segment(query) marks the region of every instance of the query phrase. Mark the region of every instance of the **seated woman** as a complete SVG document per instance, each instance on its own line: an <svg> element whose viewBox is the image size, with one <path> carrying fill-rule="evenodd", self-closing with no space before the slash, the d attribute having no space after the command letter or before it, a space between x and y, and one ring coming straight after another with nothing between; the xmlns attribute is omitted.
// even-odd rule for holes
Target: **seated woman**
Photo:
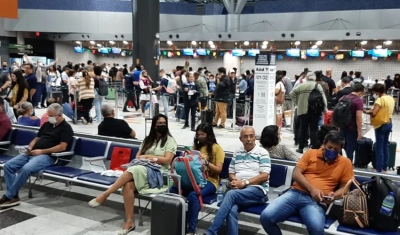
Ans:
<svg viewBox="0 0 400 235"><path fill-rule="evenodd" d="M18 117L18 123L19 125L30 126L35 126L39 127L40 125L40 118L39 118L36 116L32 116L33 114L33 105L29 102L23 102L17 112L19 116Z"/></svg>
<svg viewBox="0 0 400 235"><path fill-rule="evenodd" d="M218 188L220 180L219 176L222 170L225 154L221 146L217 144L217 142L211 124L207 123L203 123L196 127L196 134L194 140L194 144L193 149L200 151L201 156L206 160L206 165L208 173L208 183L201 189L200 193L202 197L210 196L216 193L216 189ZM196 234L196 227L198 219L198 215L201 208L198 196L194 190L188 190L182 189L183 195L187 197L188 202L187 225L188 223L187 233L191 235ZM170 190L171 193L179 194L177 187L173 186Z"/></svg>
<svg viewBox="0 0 400 235"><path fill-rule="evenodd" d="M262 132L260 140L260 144L269 152L271 158L278 158L287 160L298 161L299 157L291 150L285 145L284 144L280 144L281 138L280 129L275 125L269 125L264 128Z"/></svg>
<svg viewBox="0 0 400 235"><path fill-rule="evenodd" d="M92 200L88 203L90 207L98 207L107 199L110 194L115 192L122 187L122 193L124 201L126 220L122 230L117 233L120 235L124 235L135 229L134 216L134 208L135 192L142 194L163 192L167 188L150 188L147 176L147 170L145 166L137 165L128 168L110 188L96 198ZM177 144L168 129L168 121L167 117L161 114L153 116L150 133L143 141L136 156L137 159L147 159L152 163L161 165L161 169L164 171L168 170L170 164L177 150Z"/></svg>

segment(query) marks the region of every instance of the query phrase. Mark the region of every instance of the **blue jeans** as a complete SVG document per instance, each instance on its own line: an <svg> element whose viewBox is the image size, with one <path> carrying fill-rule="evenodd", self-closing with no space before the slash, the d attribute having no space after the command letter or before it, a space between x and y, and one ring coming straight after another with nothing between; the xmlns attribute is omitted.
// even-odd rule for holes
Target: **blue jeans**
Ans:
<svg viewBox="0 0 400 235"><path fill-rule="evenodd" d="M35 102L31 104L35 107L39 105L39 101L42 107L43 107L45 103L47 96L47 92L46 83L37 83L35 96Z"/></svg>
<svg viewBox="0 0 400 235"><path fill-rule="evenodd" d="M198 217L200 209L201 209L198 195L193 191L187 191L183 190L183 196L187 197L188 203L187 221L188 227L187 233L195 233L196 231L196 226L198 221ZM200 193L203 198L212 195L216 193L216 190L215 185L210 182L209 182L201 189ZM171 193L179 194L177 187L173 186L170 190Z"/></svg>
<svg viewBox="0 0 400 235"><path fill-rule="evenodd" d="M55 162L55 158L51 157L48 155L28 156L24 154L20 154L9 161L4 165L4 176L6 184L7 190L5 196L10 199L18 195L19 189L24 185L31 175L40 171L49 166L53 165ZM18 176L15 175L18 171Z"/></svg>
<svg viewBox="0 0 400 235"><path fill-rule="evenodd" d="M376 164L375 164L377 173L378 172L387 171L388 164L389 158L389 137L390 133L392 130L392 122L383 125L375 130L375 137L376 141L375 146L375 158Z"/></svg>
<svg viewBox="0 0 400 235"><path fill-rule="evenodd" d="M101 123L103 119L103 117L101 113L101 107L103 103L104 97L99 95L96 89L95 90L95 97L93 103L95 107L95 111L98 124L99 123ZM117 116L116 118L118 118Z"/></svg>
<svg viewBox="0 0 400 235"><path fill-rule="evenodd" d="M161 101L163 105L165 117L166 115L168 118L169 107L169 96L165 94L162 94L160 98L161 98Z"/></svg>
<svg viewBox="0 0 400 235"><path fill-rule="evenodd" d="M238 235L238 214L242 208L258 205L265 203L268 199L267 195L258 187L250 186L243 189L237 190L231 190L226 193L219 209L210 227L206 232L207 235L217 235L220 228L223 224L226 219L227 226L227 234L232 235Z"/></svg>
<svg viewBox="0 0 400 235"><path fill-rule="evenodd" d="M342 129L341 132L345 139L345 149L347 157L348 158L349 158L352 163L353 161L353 159L354 153L357 147L357 145L358 131L353 129Z"/></svg>
<svg viewBox="0 0 400 235"><path fill-rule="evenodd" d="M290 190L271 202L261 214L260 218L260 222L267 234L272 235L281 235L282 233L278 225L277 224L286 220L291 216L298 214L310 235L324 235L325 213L324 206L318 203L308 194L298 190L292 189Z"/></svg>

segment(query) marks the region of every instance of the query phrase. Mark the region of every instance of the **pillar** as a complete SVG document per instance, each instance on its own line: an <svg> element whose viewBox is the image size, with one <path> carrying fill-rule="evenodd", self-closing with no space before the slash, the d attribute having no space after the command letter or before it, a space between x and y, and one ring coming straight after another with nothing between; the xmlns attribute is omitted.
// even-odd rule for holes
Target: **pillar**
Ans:
<svg viewBox="0 0 400 235"><path fill-rule="evenodd" d="M159 49L159 40L156 36L159 32L160 25L159 0L132 0L132 9L133 43L132 47L133 65L143 65L148 72L148 73L153 80L158 80L159 66L159 59L158 55Z"/></svg>
<svg viewBox="0 0 400 235"><path fill-rule="evenodd" d="M238 14L227 14L226 17L226 32L237 32L241 30L239 30L240 24L240 15Z"/></svg>
<svg viewBox="0 0 400 235"><path fill-rule="evenodd" d="M227 52L224 53L223 62L223 68L224 66L227 70L227 74L229 74L229 70L234 69L232 68L237 68L237 72L236 76L238 76L240 75L241 67L241 62L240 64L241 57L234 56L233 57L231 53Z"/></svg>
<svg viewBox="0 0 400 235"><path fill-rule="evenodd" d="M24 32L18 32L16 33L17 39L17 44L25 45L25 43Z"/></svg>

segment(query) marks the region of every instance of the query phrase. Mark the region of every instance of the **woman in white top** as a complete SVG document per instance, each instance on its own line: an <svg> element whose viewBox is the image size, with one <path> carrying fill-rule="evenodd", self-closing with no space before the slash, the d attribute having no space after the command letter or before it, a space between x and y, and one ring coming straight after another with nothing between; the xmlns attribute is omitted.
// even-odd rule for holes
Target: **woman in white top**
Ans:
<svg viewBox="0 0 400 235"><path fill-rule="evenodd" d="M68 71L68 79L69 95L71 99L71 102L75 101L74 100L74 96L76 89L77 82L76 77L76 71L72 69Z"/></svg>
<svg viewBox="0 0 400 235"><path fill-rule="evenodd" d="M140 77L139 85L141 90L140 103L142 114L142 116L144 116L146 103L150 101L151 91L151 83L152 81L146 70L142 70Z"/></svg>
<svg viewBox="0 0 400 235"><path fill-rule="evenodd" d="M282 78L280 74L277 73L276 79L275 92L275 98L283 96L283 100L284 99L284 95L286 92L285 85ZM279 127L283 126L282 125L282 120L283 106L283 102L281 103L276 103L276 125Z"/></svg>

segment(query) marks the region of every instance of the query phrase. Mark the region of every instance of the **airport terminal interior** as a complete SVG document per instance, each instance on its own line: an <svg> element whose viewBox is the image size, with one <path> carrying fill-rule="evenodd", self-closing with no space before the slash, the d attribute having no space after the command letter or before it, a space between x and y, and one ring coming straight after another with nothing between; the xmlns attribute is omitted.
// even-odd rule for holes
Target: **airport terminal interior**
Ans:
<svg viewBox="0 0 400 235"><path fill-rule="evenodd" d="M238 233L231 234L228 222L223 224L217 235L280 235L265 231L265 221L260 221L260 214L286 193L296 191L295 170L307 181L307 171L302 160L314 144L322 147L320 159L325 162L318 167L330 167L337 160L330 161L325 154L340 152L347 157L346 150L330 149L312 138L326 125L338 131L329 132L342 136L338 125L345 126L346 140L351 139L355 149L353 165L346 159L356 179L362 184L362 195L371 195L368 186L376 176L386 182L384 194L379 190L379 219L385 212L392 223L384 228L378 226L371 208L371 196L360 203L363 210L349 210L359 217L351 219L351 225L341 220L350 204L343 204L342 195L327 196L320 192L321 201L316 201L312 190L299 190L325 215L315 214L310 220L322 218L321 229L315 235L329 234L336 235L400 235L400 199L400 130L399 98L400 93L400 2L387 0L347 1L343 0L68 0L6 0L0 7L0 98L6 105L0 105L0 235L127 235L210 235L220 209L219 200L233 191L222 193L229 176L227 167L238 151L242 153L245 140L241 139L241 131L253 126L261 152L268 152L261 145L260 134L266 126L278 127L279 146L287 147L277 154L289 153L293 159L269 155L271 168L267 203L238 207ZM161 194L135 194L133 219L129 220L136 228L128 232L125 227L126 215L123 192L119 187L100 207L96 198L130 172L125 163L110 171L116 147L128 148L131 155L127 163L137 164L134 154L151 130L152 116L167 111L169 131L177 144L179 153L194 144L202 134L192 129L203 123L211 124L218 144L226 154L216 185L217 192L202 198L202 205L194 233L188 221L179 221L184 231L172 232L165 221L175 221L176 210L153 208L152 201ZM15 196L5 183L5 165L19 154L32 151L26 147L39 129L37 117L47 114L48 98L61 105L63 116L75 134L73 140L56 158L65 164L51 164L36 172L29 172L28 180ZM116 119L124 120L135 133L135 139L107 137L99 134L100 112L99 100L103 100L103 111L113 113ZM277 224L284 235L310 234L314 226L306 226L306 215L298 212ZM376 149L384 156L383 141L389 145L389 168L376 166ZM242 174L254 174L249 162L264 154L246 150L244 156L252 159L237 163L245 165ZM152 168L159 167L157 157L147 160L146 184L150 184ZM6 111L12 123L12 131L1 137L5 115ZM214 117L224 113L228 116L225 122L215 123ZM58 122L48 113L49 133L57 127L50 123ZM263 176L261 159L257 161L256 177ZM250 177L240 180L244 189L250 189ZM370 210L366 217L370 224L365 226L358 220L365 216L364 210ZM322 170L315 178L329 183L334 177L322 178ZM190 202L184 200L182 216L192 216L185 212ZM211 172L210 162L201 162L202 168ZM337 118L340 112L349 114L350 120ZM164 184L173 184L165 175L160 175ZM262 181L256 187L266 192ZM344 185L340 182L335 189L341 191ZM137 179L130 175L127 185ZM20 122L18 114L30 122ZM134 107L138 100L144 107ZM300 131L295 142L295 129ZM392 232L386 230L397 223ZM378 117L385 120L377 125ZM351 185L351 193L358 191ZM184 112L190 106L192 112ZM193 103L192 97L200 98ZM111 175L100 175L106 171ZM190 120L193 115L195 124Z"/></svg>

